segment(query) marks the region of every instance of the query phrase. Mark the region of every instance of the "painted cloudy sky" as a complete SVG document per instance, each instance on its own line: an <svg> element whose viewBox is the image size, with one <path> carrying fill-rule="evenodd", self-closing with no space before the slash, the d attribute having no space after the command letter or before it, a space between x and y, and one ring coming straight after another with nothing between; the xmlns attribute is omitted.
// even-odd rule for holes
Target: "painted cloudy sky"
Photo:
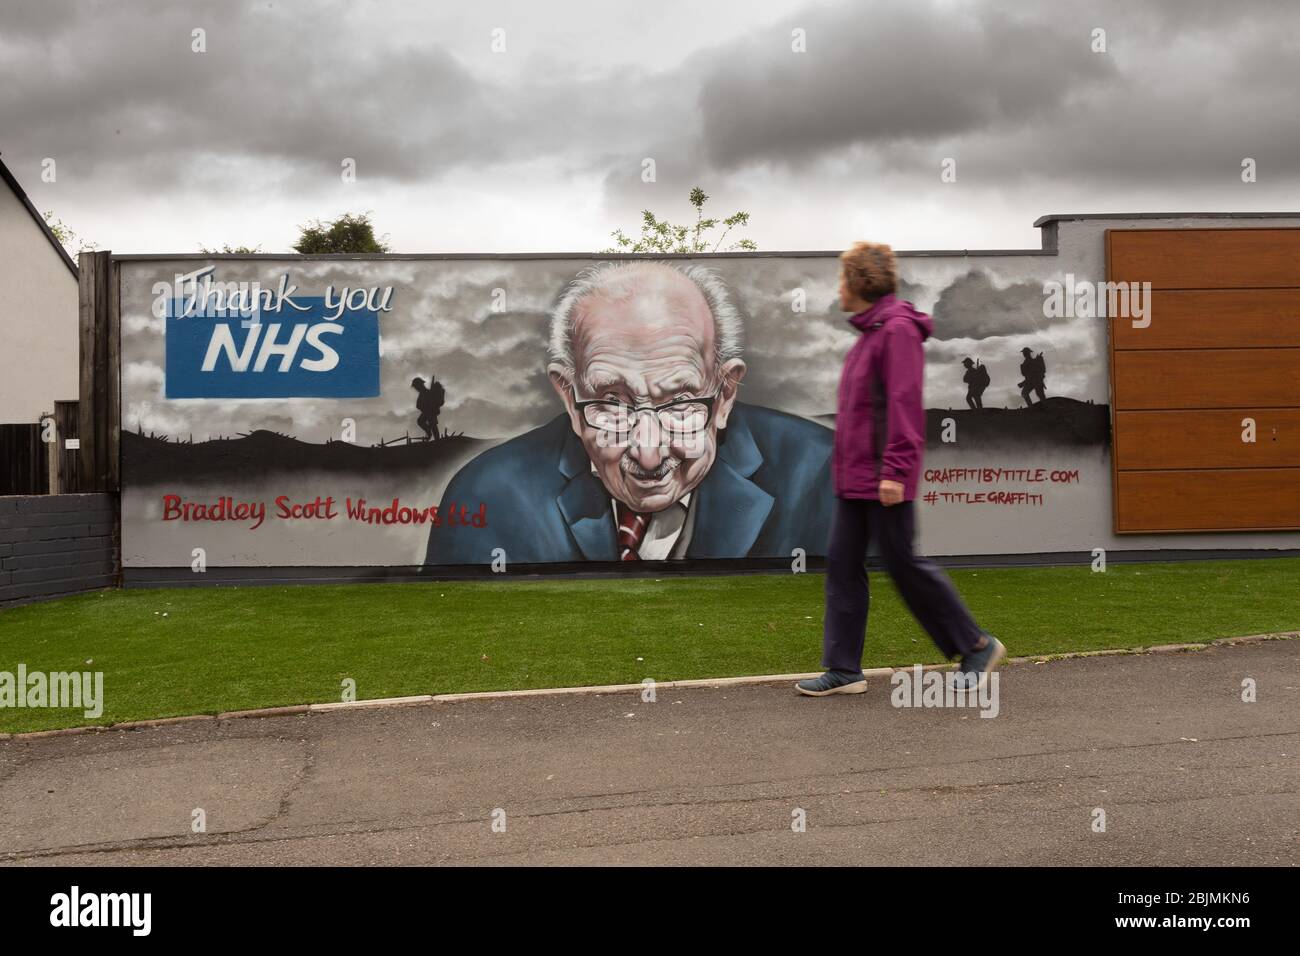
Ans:
<svg viewBox="0 0 1300 956"><path fill-rule="evenodd" d="M119 252L191 252L228 243L287 251L301 223L367 210L398 252L594 251L606 246L613 228L635 229L641 208L685 219L687 190L702 185L719 214L745 209L754 217L747 234L763 249L838 249L861 237L889 241L901 249L1035 247L1034 218L1048 212L1275 210L1292 208L1300 178L1300 125L1294 121L1300 6L1286 0L1132 0L976 2L949 0L712 0L413 3L391 0L5 0L0 6L0 152L40 209L52 211L85 241ZM1258 183L1240 181L1242 158L1258 161ZM356 160L358 181L341 182L343 159ZM957 181L940 182L943 159L956 160ZM656 182L640 179L645 158L657 162ZM1106 30L1106 52L1093 52L1093 30ZM40 179L45 159L55 160L55 182ZM206 52L191 51L196 29L205 30ZM791 50L793 30L806 37L806 53Z"/></svg>
<svg viewBox="0 0 1300 956"><path fill-rule="evenodd" d="M286 266L301 295L319 294L327 287L395 286L391 312L382 316L381 396L372 399L164 400L164 322L151 314L152 286L192 267L195 263L126 262L123 277L123 427L200 440L266 428L315 442L338 436L343 417L356 421L358 443L369 444L417 430L411 379L433 374L446 385L447 401L440 423L443 428L483 438L506 438L551 419L561 408L545 372L548 313L564 286L592 260L529 259L271 263L264 260L218 263L215 281L245 280L273 287ZM1044 318L1042 281L1059 276L1052 258L1025 256L1000 260L957 257L903 258L901 293L935 316L937 333L927 347L926 401L929 407L965 407L961 358L975 354L990 367L992 383L984 398L987 407L1021 404L1016 388L1021 347L1047 355L1049 393L1104 403L1107 391L1097 350L1105 348L1104 323L1088 318ZM746 321L746 370L742 400L812 417L833 412L841 358L856 338L837 306L837 259L830 256L711 260ZM806 312L792 312L792 292L797 289L806 294ZM500 312L494 308L497 288L505 295Z"/></svg>

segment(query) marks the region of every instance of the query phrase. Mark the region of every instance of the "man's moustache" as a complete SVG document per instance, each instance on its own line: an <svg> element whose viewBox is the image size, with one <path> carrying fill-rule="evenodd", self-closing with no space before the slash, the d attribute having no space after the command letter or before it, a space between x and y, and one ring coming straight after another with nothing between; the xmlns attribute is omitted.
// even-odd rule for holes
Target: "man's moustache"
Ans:
<svg viewBox="0 0 1300 956"><path fill-rule="evenodd" d="M681 462L678 458L666 457L656 469L646 470L627 454L620 459L620 470L637 478L646 479L655 479L663 477L670 471L680 467Z"/></svg>

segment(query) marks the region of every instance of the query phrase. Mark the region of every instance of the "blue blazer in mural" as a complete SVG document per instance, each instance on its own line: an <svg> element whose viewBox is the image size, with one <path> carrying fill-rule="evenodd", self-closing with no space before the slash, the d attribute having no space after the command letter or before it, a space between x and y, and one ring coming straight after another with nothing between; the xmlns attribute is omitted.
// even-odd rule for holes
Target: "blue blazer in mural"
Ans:
<svg viewBox="0 0 1300 956"><path fill-rule="evenodd" d="M486 527L442 526L431 528L425 565L490 564L494 548L504 548L508 563L617 561L619 552L610 496L591 468L589 458L564 413L545 424L479 455L456 474L444 493L441 514L465 504L472 513L486 503ZM820 424L767 408L736 403L709 473L693 491L690 506L696 518L685 558L789 557L795 547L811 555L824 555L829 532L832 497L829 471L833 432Z"/></svg>

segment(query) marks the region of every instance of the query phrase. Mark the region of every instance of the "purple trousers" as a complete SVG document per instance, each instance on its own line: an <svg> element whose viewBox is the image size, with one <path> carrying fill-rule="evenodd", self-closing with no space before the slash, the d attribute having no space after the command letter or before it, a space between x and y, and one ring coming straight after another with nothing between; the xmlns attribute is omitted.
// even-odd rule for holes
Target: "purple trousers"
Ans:
<svg viewBox="0 0 1300 956"><path fill-rule="evenodd" d="M875 538L882 560L909 611L948 658L973 650L983 634L947 576L935 563L913 552L914 520L913 502L909 501L886 507L876 500L836 498L827 552L823 666L835 670L858 671L861 667L870 599L865 562L870 542Z"/></svg>

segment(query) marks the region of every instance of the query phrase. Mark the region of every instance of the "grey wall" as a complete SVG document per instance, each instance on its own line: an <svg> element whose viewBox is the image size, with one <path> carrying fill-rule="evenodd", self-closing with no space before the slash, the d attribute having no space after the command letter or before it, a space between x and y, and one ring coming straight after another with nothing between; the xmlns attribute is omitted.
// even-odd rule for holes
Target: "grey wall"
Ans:
<svg viewBox="0 0 1300 956"><path fill-rule="evenodd" d="M200 548L210 568L409 568L421 564L430 532L423 527L383 527L342 520L268 520L257 528L239 521L163 521L164 494L207 505L222 501L271 503L280 494L305 503L322 496L364 498L373 504L436 505L456 469L486 449L542 425L561 409L544 373L547 313L568 281L600 256L397 256L324 260L266 257L215 257L218 280L257 280L270 287L285 273L308 295L326 286L393 286L393 310L381 319L381 395L359 399L167 399L165 392L166 340L163 321L153 314L154 285L206 263L198 257L122 257L123 560L128 573L158 568L185 575ZM951 415L963 423L953 444L929 437L926 474L951 476L923 480L919 522L920 548L933 556L1090 559L1093 548L1160 554L1243 552L1286 553L1300 549L1300 532L1140 535L1112 534L1110 440L1070 441L1068 427L1040 437L967 430L967 415L961 360L972 355L991 369L993 382L984 404L1007 419L1025 418L1016 386L1022 348L1047 354L1049 396L1108 410L1108 342L1104 317L1046 318L1043 282L1105 280L1104 235L1108 228L1252 228L1300 225L1294 214L1045 218L1042 250L900 252L901 295L935 317L936 334L927 344L926 405L937 420ZM698 257L722 276L747 324L743 400L827 425L832 424L840 362L857 337L837 307L838 259L829 252L741 254ZM429 467L316 467L308 456L352 420L361 448L414 430L412 377L433 372L448 388L441 424L466 436ZM987 469L1078 473L1070 483L976 478ZM258 430L291 436L302 444L219 442ZM1033 502L985 503L975 498L991 490L1035 494ZM793 291L806 295L806 312L792 311Z"/></svg>
<svg viewBox="0 0 1300 956"><path fill-rule="evenodd" d="M116 569L114 498L106 494L0 497L0 607L37 598L56 597L113 585Z"/></svg>

